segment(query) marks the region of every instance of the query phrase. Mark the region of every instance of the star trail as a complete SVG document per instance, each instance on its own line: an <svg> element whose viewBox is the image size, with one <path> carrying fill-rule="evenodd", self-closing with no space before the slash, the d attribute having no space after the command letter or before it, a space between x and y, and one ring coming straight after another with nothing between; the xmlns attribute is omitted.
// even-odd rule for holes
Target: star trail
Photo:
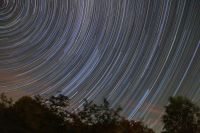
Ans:
<svg viewBox="0 0 200 133"><path fill-rule="evenodd" d="M61 93L69 97L72 101L72 107L75 109L81 107L84 98L100 103L103 98L107 98L112 107L123 107L122 114L129 119L142 120L155 129L160 129L160 119L163 112L163 108L167 103L170 96L184 95L190 98L195 103L200 104L200 0L0 0L0 92L26 94L31 95L40 94L44 96L55 95Z"/></svg>

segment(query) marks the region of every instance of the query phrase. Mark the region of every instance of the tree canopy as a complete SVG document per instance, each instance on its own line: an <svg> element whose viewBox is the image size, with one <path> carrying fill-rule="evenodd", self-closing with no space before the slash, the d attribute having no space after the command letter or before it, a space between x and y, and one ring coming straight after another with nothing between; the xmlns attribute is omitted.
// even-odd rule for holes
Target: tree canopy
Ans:
<svg viewBox="0 0 200 133"><path fill-rule="evenodd" d="M3 133L154 133L154 131L146 126L141 122L137 122L133 120L128 120L120 115L121 108L113 109L111 108L108 101L105 99L102 104L98 105L91 101L85 100L82 108L76 111L71 111L67 108L70 108L70 101L67 96L60 95L51 97L47 99L43 98L39 96L31 97L25 96L14 102L3 94L0 94L0 132ZM172 97L169 99L169 103L165 108L165 113L162 120L164 125L162 133L200 133L200 108L188 99L184 97Z"/></svg>
<svg viewBox="0 0 200 133"><path fill-rule="evenodd" d="M111 109L107 100L104 100L103 104L98 105L92 102L85 101L83 108L77 111L68 111L66 108L70 106L68 98L62 95L55 97L54 96L48 99L44 99L39 96L33 98L25 96L14 102L6 97L3 93L0 97L0 132L3 133L154 133L153 130L143 125L143 123L141 122L130 121L119 115L121 108L115 109Z"/></svg>
<svg viewBox="0 0 200 133"><path fill-rule="evenodd" d="M189 100L188 98L179 96L177 97L171 97L169 100L169 105L165 107L165 113L163 116L163 122L164 124L163 133L200 133L200 108Z"/></svg>

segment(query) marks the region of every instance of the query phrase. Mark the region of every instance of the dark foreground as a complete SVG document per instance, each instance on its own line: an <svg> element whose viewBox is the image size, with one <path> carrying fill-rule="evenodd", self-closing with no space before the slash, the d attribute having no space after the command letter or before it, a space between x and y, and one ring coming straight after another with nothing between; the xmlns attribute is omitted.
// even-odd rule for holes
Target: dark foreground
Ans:
<svg viewBox="0 0 200 133"><path fill-rule="evenodd" d="M13 103L12 99L8 99L3 93L0 97L0 133L154 133L154 131L146 126L142 122L130 121L119 115L121 109L119 108L115 110L110 108L109 104L105 99L102 105L97 105L92 102L85 101L82 109L74 111L69 111L70 106L68 98L62 95L56 97L52 97L48 99L44 99L38 96L33 98L26 96L21 98L17 101ZM163 129L163 133L200 133L200 112L198 107L186 98L180 97L170 98L170 104L166 108L166 112L163 118L164 127Z"/></svg>

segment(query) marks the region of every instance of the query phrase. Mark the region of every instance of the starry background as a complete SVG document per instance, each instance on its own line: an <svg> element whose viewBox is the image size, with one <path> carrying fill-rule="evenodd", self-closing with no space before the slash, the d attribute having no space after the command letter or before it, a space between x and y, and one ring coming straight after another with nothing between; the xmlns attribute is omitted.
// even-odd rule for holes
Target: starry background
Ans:
<svg viewBox="0 0 200 133"><path fill-rule="evenodd" d="M5 92L14 97L39 94L45 96L55 95L61 93L69 97L72 101L72 108L79 108L83 103L83 98L100 103L103 98L107 98L113 108L120 106L124 109L120 113L130 119L141 120L158 131L161 127L160 119L163 113L163 107L167 104L169 96L183 95L188 97L195 103L200 104L200 0L0 0L0 92Z"/></svg>

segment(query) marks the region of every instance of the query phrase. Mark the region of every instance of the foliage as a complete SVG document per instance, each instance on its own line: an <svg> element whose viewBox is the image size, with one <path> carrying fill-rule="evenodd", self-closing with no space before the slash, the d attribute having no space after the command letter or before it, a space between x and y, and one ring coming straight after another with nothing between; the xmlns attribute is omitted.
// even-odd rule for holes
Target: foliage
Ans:
<svg viewBox="0 0 200 133"><path fill-rule="evenodd" d="M121 109L119 108L115 110L110 108L110 106L107 100L104 100L103 104L97 105L92 102L85 101L82 109L76 112L68 111L67 107L69 107L69 99L65 96L62 95L54 96L48 99L45 99L39 96L33 98L25 96L21 98L16 102L12 102L12 100L7 98L3 93L0 97L0 129L1 133L154 133L152 129L150 129L145 126L140 122L131 121L127 120L119 115Z"/></svg>
<svg viewBox="0 0 200 133"><path fill-rule="evenodd" d="M54 133L59 131L61 133L65 131L65 124L62 118L58 116L51 111L40 103L34 99L30 97L23 97L17 101L13 104L9 106L5 106L7 103L7 100L5 103L1 98L1 100L4 107L0 111L0 131L4 133L48 133Z"/></svg>
<svg viewBox="0 0 200 133"><path fill-rule="evenodd" d="M116 109L110 108L109 102L105 99L102 104L98 105L90 101L85 100L82 109L75 111L69 111L70 106L68 97L61 95L53 96L48 99L43 98L39 96L35 96L34 98L28 97L26 96L21 98L15 102L11 99L7 98L4 94L0 94L0 132L3 133L154 133L153 130L143 125L143 123L130 120L130 121L119 115L121 110L120 108ZM169 105L165 107L166 110L163 116L163 122L164 124L163 133L200 133L200 110L198 106L193 103L188 99L184 97L171 97L169 100Z"/></svg>
<svg viewBox="0 0 200 133"><path fill-rule="evenodd" d="M104 98L104 103L100 105L99 106L93 103L94 102L89 102L85 100L85 104L83 106L83 111L82 109L79 113L78 111L78 116L79 116L83 123L87 123L88 125L103 124L115 124L121 120L121 116L120 118L119 113L121 109L119 108L116 110L110 109L108 101L105 99Z"/></svg>
<svg viewBox="0 0 200 133"><path fill-rule="evenodd" d="M164 126L163 131L163 133L200 133L200 110L198 106L194 104L188 99L184 97L180 97L180 96L178 97L172 97L169 99L169 103L170 102L168 106L166 106L166 111L163 117Z"/></svg>

